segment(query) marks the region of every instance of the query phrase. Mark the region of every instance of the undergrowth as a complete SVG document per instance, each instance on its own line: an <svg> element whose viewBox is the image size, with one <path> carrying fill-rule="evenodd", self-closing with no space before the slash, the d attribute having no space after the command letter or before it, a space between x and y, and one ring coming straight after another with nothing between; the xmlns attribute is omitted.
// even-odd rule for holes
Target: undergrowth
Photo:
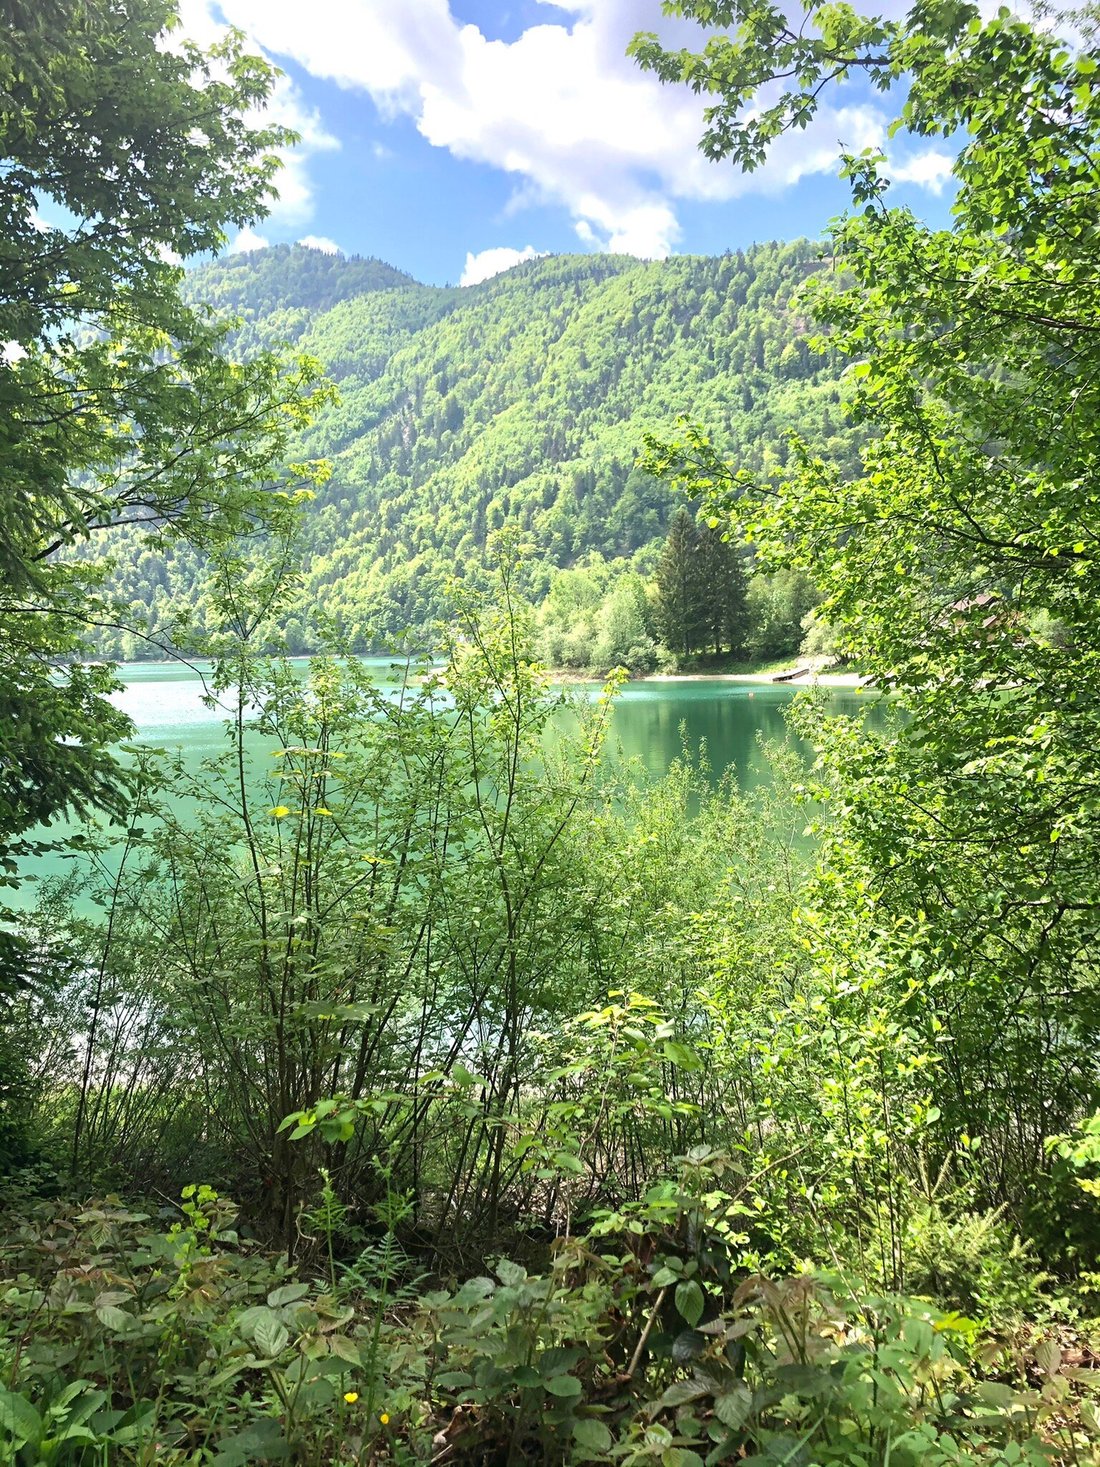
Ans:
<svg viewBox="0 0 1100 1467"><path fill-rule="evenodd" d="M186 1188L181 1209L142 1212L113 1197L84 1205L13 1198L1 1222L0 1459L19 1467L84 1467L89 1464L237 1467L254 1462L317 1464L492 1464L608 1462L683 1467L736 1462L934 1467L947 1463L1034 1464L1100 1462L1100 1386L1087 1330L1055 1299L1041 1318L969 1316L938 1300L873 1290L849 1275L809 1268L775 1277L746 1267L743 1201L727 1188L728 1157L698 1153L626 1215L605 1210L581 1234L558 1238L540 1272L499 1257L487 1272L461 1281L426 1277L395 1234L399 1211L382 1218L358 1251L344 1259L325 1242L310 1270L239 1236L233 1206L208 1187ZM324 1219L324 1192L311 1224Z"/></svg>

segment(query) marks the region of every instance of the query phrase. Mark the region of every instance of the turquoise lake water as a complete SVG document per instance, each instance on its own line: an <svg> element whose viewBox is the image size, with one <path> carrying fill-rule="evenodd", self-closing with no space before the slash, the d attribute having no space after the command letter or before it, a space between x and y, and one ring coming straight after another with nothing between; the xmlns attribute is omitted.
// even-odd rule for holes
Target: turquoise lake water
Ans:
<svg viewBox="0 0 1100 1467"><path fill-rule="evenodd" d="M800 689L798 684L764 684L720 678L706 678L672 682L642 681L626 684L617 697L611 733L628 757L637 757L651 774L662 774L681 750L681 724L693 748L705 740L713 768L719 772L733 765L744 788L756 784L765 773L757 745L758 737L787 739L784 711ZM197 672L180 665L129 664L120 669L126 687L115 699L134 721L139 741L182 750L187 763L195 765L222 747L222 714L203 705L205 664L196 664ZM871 701L868 696L847 688L826 691L829 709L842 714L860 713ZM384 658L363 659L381 684L395 681L391 660Z"/></svg>
<svg viewBox="0 0 1100 1467"><path fill-rule="evenodd" d="M667 682L644 681L626 684L616 698L610 740L652 775L661 775L681 753L683 737L694 752L705 742L709 763L716 777L732 766L741 789L752 789L771 778L758 738L790 740L783 712L798 693L798 685L765 684L720 678ZM125 687L114 699L131 717L136 727L135 740L179 753L191 770L224 747L223 712L203 704L208 664L124 664L120 671ZM826 692L828 710L841 714L858 714L878 700L851 689L831 689ZM24 864L23 874L41 879L68 869L68 863L58 854L47 854ZM379 685L395 682L395 675L390 658L365 659ZM15 896L20 906L34 899L33 882ZM51 835L67 828L55 825Z"/></svg>

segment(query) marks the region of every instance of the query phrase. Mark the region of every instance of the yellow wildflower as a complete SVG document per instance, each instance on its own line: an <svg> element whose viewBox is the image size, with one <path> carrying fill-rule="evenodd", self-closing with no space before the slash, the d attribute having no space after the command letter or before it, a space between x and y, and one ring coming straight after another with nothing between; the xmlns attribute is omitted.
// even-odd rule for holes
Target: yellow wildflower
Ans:
<svg viewBox="0 0 1100 1467"><path fill-rule="evenodd" d="M344 1394L344 1400L349 1404L354 1404L359 1399L357 1391L349 1391Z"/></svg>
<svg viewBox="0 0 1100 1467"><path fill-rule="evenodd" d="M390 1415L384 1412L380 1414L379 1419L380 1423L384 1426L388 1425L390 1420Z"/></svg>

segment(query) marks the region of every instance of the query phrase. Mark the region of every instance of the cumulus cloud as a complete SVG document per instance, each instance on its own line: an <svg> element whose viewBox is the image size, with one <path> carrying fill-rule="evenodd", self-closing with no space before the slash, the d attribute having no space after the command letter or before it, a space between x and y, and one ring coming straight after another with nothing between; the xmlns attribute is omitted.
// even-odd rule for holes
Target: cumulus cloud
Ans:
<svg viewBox="0 0 1100 1467"><path fill-rule="evenodd" d="M590 248L609 252L635 255L646 259L665 258L672 250L681 233L674 209L666 202L657 200L618 209L593 195L581 200L583 211L575 221L575 230L579 239Z"/></svg>
<svg viewBox="0 0 1100 1467"><path fill-rule="evenodd" d="M253 127L280 125L293 130L301 139L296 146L278 151L283 165L275 181L269 212L272 221L292 226L307 222L313 214L313 192L310 174L310 162L317 153L339 149L339 140L326 129L318 111L306 105L299 88L283 74L277 78L266 108L250 110L245 119ZM224 35L226 26L221 16L232 25L231 5L215 6L214 0L180 0L181 33L207 48ZM263 51L263 42L254 29L248 28L254 45Z"/></svg>
<svg viewBox="0 0 1100 1467"><path fill-rule="evenodd" d="M343 255L343 250L335 241L323 236L305 235L296 242L301 246L319 251L326 254L337 255Z"/></svg>
<svg viewBox="0 0 1100 1467"><path fill-rule="evenodd" d="M409 116L427 141L459 158L493 166L514 177L516 208L538 202L567 208L579 238L589 246L661 258L672 250L680 235L676 209L682 200L726 201L750 192L776 192L813 173L832 172L840 150L882 145L886 137L886 116L875 103L842 105L852 92L839 87L806 130L780 139L764 167L752 175L704 159L697 146L702 124L702 102L686 87L665 87L624 54L637 29L656 30L668 44L700 47L704 34L694 23L663 17L659 0L556 0L545 23L531 25L512 41L490 40L476 25L460 23L445 0L316 0L306 8L296 0L219 0L223 15L276 57L289 57L313 75L370 95L386 117ZM913 173L909 181L942 188L942 178L935 172L926 178ZM887 0L888 10L904 0Z"/></svg>
<svg viewBox="0 0 1100 1467"><path fill-rule="evenodd" d="M270 240L247 227L240 231L230 243L228 253L233 254L247 253L267 248Z"/></svg>
<svg viewBox="0 0 1100 1467"><path fill-rule="evenodd" d="M290 128L299 135L300 142L294 147L280 152L283 165L275 181L276 195L270 207L269 214L273 221L289 225L305 223L312 217L314 206L313 190L310 174L310 162L317 153L338 150L340 146L339 140L325 128L318 112L305 105L298 90L285 76L277 81L264 118Z"/></svg>
<svg viewBox="0 0 1100 1467"><path fill-rule="evenodd" d="M461 286L473 285L505 271L524 261L542 257L544 253L529 245L520 250L505 246L489 248L477 253L467 253L465 265L460 281Z"/></svg>
<svg viewBox="0 0 1100 1467"><path fill-rule="evenodd" d="M938 196L951 176L954 161L952 157L935 149L930 149L904 161L889 159L884 172L895 183L908 182L926 189Z"/></svg>

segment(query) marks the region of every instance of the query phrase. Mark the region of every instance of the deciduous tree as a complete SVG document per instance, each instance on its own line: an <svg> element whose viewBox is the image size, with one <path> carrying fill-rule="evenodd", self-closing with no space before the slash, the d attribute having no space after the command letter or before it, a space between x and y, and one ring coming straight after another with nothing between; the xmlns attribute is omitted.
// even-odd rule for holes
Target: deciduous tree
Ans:
<svg viewBox="0 0 1100 1467"><path fill-rule="evenodd" d="M174 35L178 20L173 0L10 0L3 8L0 64L0 464L0 882L14 882L17 858L34 846L27 832L60 814L119 808L126 782L108 746L128 725L106 697L113 684L109 670L80 666L88 628L113 616L101 576L82 559L92 540L117 527L138 525L155 548L183 536L203 547L287 513L304 473L279 469L292 430L303 421L319 373L306 358L288 371L270 354L236 365L223 354L223 330L181 304L179 259L222 248L226 228L262 215L288 132L248 121L269 95L276 73L232 35L206 55Z"/></svg>
<svg viewBox="0 0 1100 1467"><path fill-rule="evenodd" d="M641 63L708 96L704 151L753 168L780 131L805 126L833 81L861 73L877 86L903 92L899 121L919 138L950 138L956 191L951 228L935 230L888 201L885 160L870 154L846 160L856 210L837 229L831 248L845 270L810 288L810 302L832 345L849 356L852 409L874 432L857 481L845 484L809 443L799 445L785 475L762 482L723 464L700 431L654 450L653 465L710 491L752 535L771 565L806 567L824 591L823 614L911 716L884 745L848 734L821 735L841 776L848 834L868 871L884 917L919 914L924 935L913 957L922 997L905 1000L926 1024L940 1092L957 1130L985 1133L995 1187L1010 1191L1014 1167L1039 1163L1043 1136L1094 1096L1100 1013L1100 765L1095 734L1100 695L1100 308L1095 267L1100 173L1100 50L1086 35L1075 47L1005 11L987 20L973 4L920 3L897 22L810 2L797 29L778 5L684 1L668 8L718 28L699 53L664 51L651 36L634 42Z"/></svg>

